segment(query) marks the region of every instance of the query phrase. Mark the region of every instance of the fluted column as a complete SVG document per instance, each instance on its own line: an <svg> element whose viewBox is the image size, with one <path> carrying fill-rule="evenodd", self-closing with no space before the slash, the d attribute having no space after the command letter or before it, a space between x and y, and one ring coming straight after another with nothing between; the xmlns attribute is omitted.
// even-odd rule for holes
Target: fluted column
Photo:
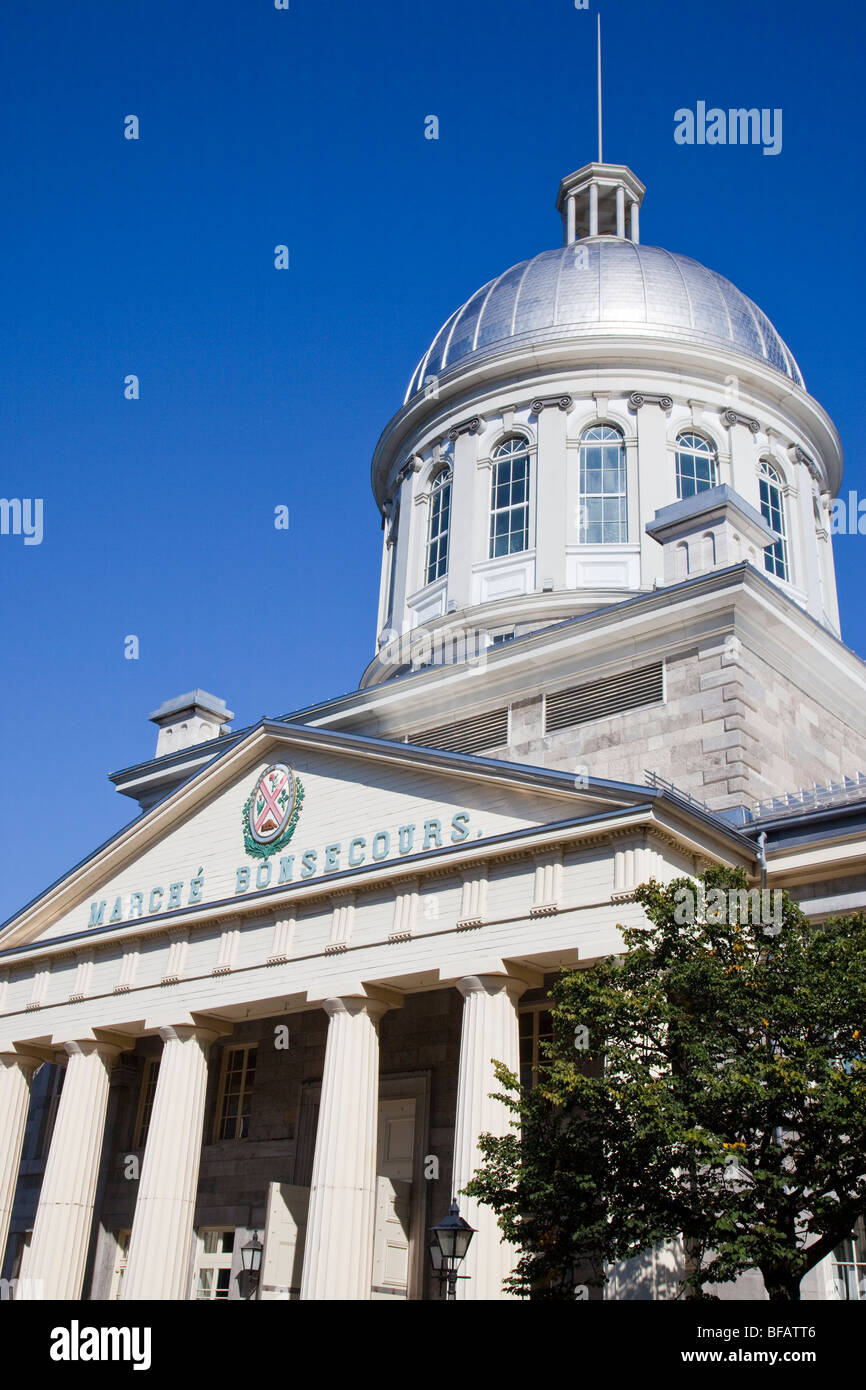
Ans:
<svg viewBox="0 0 866 1390"><path fill-rule="evenodd" d="M30 1098L31 1084L35 1071L46 1058L19 1052L13 1046L0 1043L0 1268L2 1268L19 1170Z"/></svg>
<svg viewBox="0 0 866 1390"><path fill-rule="evenodd" d="M210 1043L225 1030L224 1026L194 1023L160 1027L163 1048L143 1161L122 1293L123 1300L183 1300L188 1297L194 1214L200 1164Z"/></svg>
<svg viewBox="0 0 866 1390"><path fill-rule="evenodd" d="M589 190L589 235L593 237L598 235L598 184L592 183Z"/></svg>
<svg viewBox="0 0 866 1390"><path fill-rule="evenodd" d="M518 1257L513 1247L504 1241L493 1210L459 1194L482 1161L477 1142L482 1132L500 1136L508 1133L511 1114L502 1102L490 1098L490 1093L500 1090L493 1068L494 1058L519 1075L519 1042L517 1000L526 988L525 982L503 975L465 976L456 983L464 997L454 1149L453 1187L462 1215L476 1230L460 1273L469 1277L457 1281L458 1300L500 1299L507 1296L502 1289L502 1280L513 1268Z"/></svg>
<svg viewBox="0 0 866 1390"><path fill-rule="evenodd" d="M125 1043L95 1038L62 1044L69 1058L40 1194L27 1267L28 1278L40 1291L40 1297L50 1300L75 1300L81 1297L90 1236L109 1091L110 1072Z"/></svg>
<svg viewBox="0 0 866 1390"><path fill-rule="evenodd" d="M391 1003L361 996L328 999L323 1002L329 1022L313 1168L300 1298L312 1300L365 1300L371 1297L372 1262L376 1182L379 1068L378 1022Z"/></svg>

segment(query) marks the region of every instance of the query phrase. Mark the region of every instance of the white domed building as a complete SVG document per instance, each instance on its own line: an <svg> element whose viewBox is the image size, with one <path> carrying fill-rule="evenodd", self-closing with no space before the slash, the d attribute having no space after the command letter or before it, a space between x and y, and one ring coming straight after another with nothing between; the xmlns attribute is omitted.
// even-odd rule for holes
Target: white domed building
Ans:
<svg viewBox="0 0 866 1390"><path fill-rule="evenodd" d="M380 654L365 674L365 685L393 675L388 633L424 628L433 634L455 611L495 639L516 635L652 590L655 586L755 555L756 537L743 535L719 556L700 534L683 538L669 568L652 527L656 512L722 485L782 527L771 556L757 562L779 587L830 631L839 632L826 506L841 480L841 448L831 420L807 392L795 358L761 310L731 283L692 259L638 242L638 213L644 186L623 166L589 165L563 181L559 194L565 244L511 268L481 288L444 323L413 375L402 408L385 429L373 460L373 488L388 524L380 618Z"/></svg>
<svg viewBox="0 0 866 1390"><path fill-rule="evenodd" d="M491 1097L493 1056L532 1082L550 1025L548 989L557 972L621 950L620 927L644 920L632 890L651 876L665 882L715 864L744 868L753 884L789 890L813 919L866 907L866 667L841 641L828 516L843 470L839 437L765 313L716 271L638 239L643 186L624 165L588 164L560 184L563 242L486 283L435 333L375 451L371 478L385 533L374 652L355 692L235 731L224 701L197 689L158 708L155 757L111 775L143 813L0 928L0 1255L3 1275L33 1296L60 1299L433 1299L444 1292L427 1259L428 1230L457 1197L476 1230L456 1293L460 1299L497 1299L514 1260L490 1212L459 1196L478 1164L478 1135L507 1130L508 1114ZM866 1240L849 1234L801 1283L804 1298L856 1297L866 1278ZM603 1297L670 1298L682 1268L674 1248L612 1271ZM722 1297L765 1297L760 1277L749 1275ZM243 1279L244 1250L262 1255L258 1280Z"/></svg>

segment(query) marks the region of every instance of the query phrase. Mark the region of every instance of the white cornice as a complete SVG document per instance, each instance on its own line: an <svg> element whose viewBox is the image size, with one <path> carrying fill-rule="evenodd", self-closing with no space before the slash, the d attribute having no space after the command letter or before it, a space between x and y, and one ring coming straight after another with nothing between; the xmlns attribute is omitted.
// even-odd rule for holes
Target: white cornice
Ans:
<svg viewBox="0 0 866 1390"><path fill-rule="evenodd" d="M782 413L791 421L793 434L801 434L827 468L830 489L835 493L841 483L842 452L838 434L827 412L808 392L769 366L719 345L705 347L656 336L634 327L612 325L609 330L588 335L579 332L548 342L510 343L500 352L479 361L463 360L440 376L436 398L414 397L393 416L381 434L372 460L372 487L381 507L393 472L427 432L445 434L456 419L501 409L493 400L504 392L512 399L517 391L528 402L536 395L570 391L578 406L583 392L581 377L596 378L595 387L587 385L588 392L599 388L598 375L620 370L634 377L628 391L642 389L647 372L664 385L664 394L679 397L697 395L697 381L723 388L733 375L737 380L742 399L724 401L727 406L763 404Z"/></svg>
<svg viewBox="0 0 866 1390"><path fill-rule="evenodd" d="M661 588L635 599L535 633L487 652L484 665L438 666L364 689L327 708L316 721L323 727L351 727L354 716L387 734L388 728L425 727L434 711L437 723L527 698L562 684L576 684L630 664L671 656L707 642L712 636L738 631L769 663L846 723L860 719L866 693L866 664L833 634L809 617L794 601L746 565L671 588ZM447 615L447 621L469 626L490 621L485 607Z"/></svg>

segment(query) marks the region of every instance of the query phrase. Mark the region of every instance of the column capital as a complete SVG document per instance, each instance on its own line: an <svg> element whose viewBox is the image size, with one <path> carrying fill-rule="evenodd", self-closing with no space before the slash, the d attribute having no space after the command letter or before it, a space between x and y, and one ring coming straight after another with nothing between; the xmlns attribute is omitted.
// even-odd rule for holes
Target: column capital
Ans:
<svg viewBox="0 0 866 1390"><path fill-rule="evenodd" d="M475 993L482 993L493 995L505 991L515 1000L521 996L529 986L527 981L521 978L505 974L496 974L469 975L462 977L456 981L456 987L465 998L469 995Z"/></svg>
<svg viewBox="0 0 866 1390"><path fill-rule="evenodd" d="M185 1042L191 1039L209 1044L232 1029L218 1029L199 1026L192 1024L183 1024L173 1025L165 1024L158 1029L158 1035L164 1044L175 1041Z"/></svg>
<svg viewBox="0 0 866 1390"><path fill-rule="evenodd" d="M402 1007L403 997L398 991L386 988L378 988L362 995L346 995L329 997L322 1001L322 1007L330 1019L339 1014L354 1016L364 1011L372 1018L377 1019L390 1009Z"/></svg>
<svg viewBox="0 0 866 1390"><path fill-rule="evenodd" d="M55 1048L26 1043L19 1043L0 1037L0 1064L9 1065L17 1063L23 1067L28 1065L35 1067L45 1062L52 1063L55 1058Z"/></svg>
<svg viewBox="0 0 866 1390"><path fill-rule="evenodd" d="M52 1036L52 1043L56 1050L64 1052L68 1059L80 1053L87 1056L96 1053L105 1060L114 1061L121 1052L133 1050L136 1042L134 1037L109 1030L95 1029L97 1030L84 1030L72 1038L61 1034Z"/></svg>
<svg viewBox="0 0 866 1390"><path fill-rule="evenodd" d="M184 1041L194 1036L200 1041L210 1044L218 1038L233 1032L234 1024L216 1016L204 1014L179 1012L166 1018L152 1018L144 1020L146 1031L155 1030L164 1043L173 1040Z"/></svg>

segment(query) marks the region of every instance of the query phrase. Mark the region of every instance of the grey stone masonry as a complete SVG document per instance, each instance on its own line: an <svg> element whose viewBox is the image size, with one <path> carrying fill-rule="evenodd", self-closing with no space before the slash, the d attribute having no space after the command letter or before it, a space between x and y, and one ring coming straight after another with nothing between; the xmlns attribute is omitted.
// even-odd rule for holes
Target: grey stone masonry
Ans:
<svg viewBox="0 0 866 1390"><path fill-rule="evenodd" d="M512 706L510 746L488 750L490 756L640 784L650 770L717 810L745 804L816 782L827 782L866 767L866 705L855 728L804 691L789 674L777 671L760 652L732 633L721 641L716 634L706 644L665 659L665 701L545 734L543 695Z"/></svg>

